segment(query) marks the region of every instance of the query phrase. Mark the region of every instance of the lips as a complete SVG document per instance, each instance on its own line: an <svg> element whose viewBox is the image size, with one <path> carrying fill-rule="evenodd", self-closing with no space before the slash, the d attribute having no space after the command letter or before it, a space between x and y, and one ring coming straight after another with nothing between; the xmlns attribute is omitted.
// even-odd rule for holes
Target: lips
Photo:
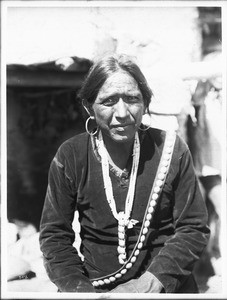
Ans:
<svg viewBox="0 0 227 300"><path fill-rule="evenodd" d="M125 127L116 127L114 128L118 131L124 131L125 129Z"/></svg>
<svg viewBox="0 0 227 300"><path fill-rule="evenodd" d="M124 128L125 127L134 125L134 123L122 123L124 124L120 124L112 125L113 128Z"/></svg>
<svg viewBox="0 0 227 300"><path fill-rule="evenodd" d="M120 124L112 126L112 129L113 127L116 131L120 132L123 132L129 128L130 126L134 126L134 124L132 123L123 123L125 124Z"/></svg>

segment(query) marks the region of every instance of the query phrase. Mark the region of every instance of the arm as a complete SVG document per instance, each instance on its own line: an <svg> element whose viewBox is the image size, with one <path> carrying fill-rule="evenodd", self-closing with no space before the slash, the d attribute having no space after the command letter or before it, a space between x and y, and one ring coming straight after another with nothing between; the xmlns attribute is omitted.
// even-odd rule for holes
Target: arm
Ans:
<svg viewBox="0 0 227 300"><path fill-rule="evenodd" d="M47 273L50 278L57 286L61 292L94 292L94 289L88 278L85 275L82 262L76 250L73 246L75 235L72 227L72 223L76 206L76 197L77 193L76 180L71 174L75 174L72 169L75 164L76 166L76 161L70 162L65 158L70 156L73 160L74 154L70 152L70 146L64 147L66 146L60 148L51 164L49 172L47 192L42 215L40 229L40 243L44 258L44 263Z"/></svg>
<svg viewBox="0 0 227 300"><path fill-rule="evenodd" d="M178 168L177 175L173 182L174 201L173 216L173 222L175 230L175 234L165 242L164 246L153 260L148 269L164 286L165 292L170 293L175 293L191 273L195 263L199 258L205 246L206 246L209 235L209 230L206 225L207 223L207 212L205 204L200 192L195 174L191 156L187 149L180 158L178 164L174 165L174 168Z"/></svg>

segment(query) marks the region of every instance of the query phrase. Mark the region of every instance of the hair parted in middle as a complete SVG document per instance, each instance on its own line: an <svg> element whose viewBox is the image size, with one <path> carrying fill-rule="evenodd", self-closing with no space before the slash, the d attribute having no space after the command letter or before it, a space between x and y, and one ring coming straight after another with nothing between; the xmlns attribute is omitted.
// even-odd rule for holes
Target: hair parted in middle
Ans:
<svg viewBox="0 0 227 300"><path fill-rule="evenodd" d="M112 55L107 55L100 59L96 61L90 69L88 74L85 80L79 93L79 98L84 101L90 106L94 103L99 92L99 91L106 80L112 75L117 72L122 70L122 71L126 72L134 78L138 85L143 97L145 108L148 112L148 108L151 101L153 94L149 86L145 77L139 67L130 56L123 54L110 54Z"/></svg>

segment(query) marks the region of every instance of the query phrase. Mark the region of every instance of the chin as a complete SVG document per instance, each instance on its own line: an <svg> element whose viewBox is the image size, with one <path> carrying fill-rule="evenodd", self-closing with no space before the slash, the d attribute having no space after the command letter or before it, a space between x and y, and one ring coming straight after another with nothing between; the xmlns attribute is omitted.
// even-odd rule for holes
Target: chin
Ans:
<svg viewBox="0 0 227 300"><path fill-rule="evenodd" d="M134 139L135 134L131 135L122 135L115 133L111 133L110 138L111 136L111 139L117 143L126 143L132 140L133 139Z"/></svg>

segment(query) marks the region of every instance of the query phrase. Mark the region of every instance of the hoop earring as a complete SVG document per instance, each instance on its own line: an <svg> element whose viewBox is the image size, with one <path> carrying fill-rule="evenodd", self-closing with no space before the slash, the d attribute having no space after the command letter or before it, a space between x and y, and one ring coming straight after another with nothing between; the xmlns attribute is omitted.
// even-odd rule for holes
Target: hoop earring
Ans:
<svg viewBox="0 0 227 300"><path fill-rule="evenodd" d="M151 125L147 126L143 124L144 128L141 128L139 125L138 129L142 131L146 131L152 126L149 126Z"/></svg>
<svg viewBox="0 0 227 300"><path fill-rule="evenodd" d="M86 121L85 126L86 131L90 136L94 136L98 131L98 127L95 131L95 132L90 131L92 132L90 132L88 129L88 124L90 120L94 120L94 117L90 116L89 117Z"/></svg>

